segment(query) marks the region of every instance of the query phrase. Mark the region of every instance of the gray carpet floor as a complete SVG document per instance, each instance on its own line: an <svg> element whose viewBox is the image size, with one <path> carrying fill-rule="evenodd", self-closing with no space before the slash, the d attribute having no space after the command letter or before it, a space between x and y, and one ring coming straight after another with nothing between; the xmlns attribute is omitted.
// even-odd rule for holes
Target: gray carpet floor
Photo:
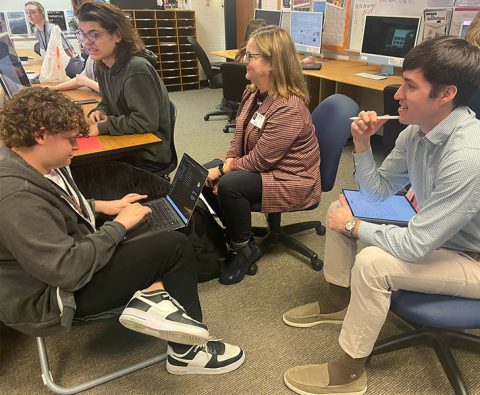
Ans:
<svg viewBox="0 0 480 395"><path fill-rule="evenodd" d="M164 363L160 363L86 392L93 395L146 394L237 394L282 395L293 394L283 385L283 373L291 366L329 361L341 353L337 340L341 326L329 325L305 329L290 328L282 323L281 316L284 311L299 304L312 301L325 295L326 289L323 274L312 270L305 258L279 248L261 258L257 275L247 276L242 283L232 286L223 286L215 280L198 285L204 314L204 319L213 335L242 346L246 353L246 363L235 372L218 376L173 376L166 371ZM155 355L165 350L165 342L128 331L114 320L76 328L70 334L47 338L53 377L64 385L73 385L99 374L105 374L123 365ZM424 347L418 347L374 357L368 365L368 394L378 395L416 394L435 395L453 393L433 351ZM178 114L175 139L179 155L186 151L200 162L205 162L224 152L233 134L223 134L222 129L226 121L224 117L205 122L202 116L220 102L221 90L204 90L174 93L170 97L177 104ZM34 339L0 325L0 394L45 394L50 392L43 387ZM283 224L314 219L324 220L327 206L337 198L341 188L355 186L352 179L351 146L347 146L343 154L335 188L332 192L323 194L320 207L312 211L282 215ZM455 355L472 395L480 394L479 355L460 350ZM382 330L381 338L408 330L409 326L397 317L390 316ZM311 231L297 237L323 257L324 238ZM262 224L266 221L261 214L254 214L254 224Z"/></svg>

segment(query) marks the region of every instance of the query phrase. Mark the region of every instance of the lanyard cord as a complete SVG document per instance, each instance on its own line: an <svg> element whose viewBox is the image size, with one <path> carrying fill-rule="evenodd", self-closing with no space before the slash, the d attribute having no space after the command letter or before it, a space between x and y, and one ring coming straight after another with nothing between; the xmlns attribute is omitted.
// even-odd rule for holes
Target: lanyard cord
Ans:
<svg viewBox="0 0 480 395"><path fill-rule="evenodd" d="M53 184L56 186L67 194L70 199L70 200L79 213L88 218L89 218L88 214L84 211L78 200L75 195L76 195L74 191L70 186L67 180L63 174L57 169L55 169L56 174L61 178L64 183L66 188L65 190L55 183Z"/></svg>

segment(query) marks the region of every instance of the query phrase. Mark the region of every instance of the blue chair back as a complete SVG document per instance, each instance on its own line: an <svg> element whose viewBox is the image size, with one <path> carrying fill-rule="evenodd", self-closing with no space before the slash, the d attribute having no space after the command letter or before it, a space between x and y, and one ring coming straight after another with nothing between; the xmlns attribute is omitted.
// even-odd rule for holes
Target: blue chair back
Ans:
<svg viewBox="0 0 480 395"><path fill-rule="evenodd" d="M334 186L339 163L342 151L350 135L350 126L352 121L348 118L358 115L359 107L357 103L349 97L341 94L335 94L330 96L321 102L312 113L312 118L320 148L321 163L320 167L322 192L330 191Z"/></svg>

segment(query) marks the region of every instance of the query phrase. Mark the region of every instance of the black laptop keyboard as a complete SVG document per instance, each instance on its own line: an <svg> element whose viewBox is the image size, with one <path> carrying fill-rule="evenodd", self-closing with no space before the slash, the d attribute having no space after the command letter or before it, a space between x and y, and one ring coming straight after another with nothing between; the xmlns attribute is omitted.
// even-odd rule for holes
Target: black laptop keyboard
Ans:
<svg viewBox="0 0 480 395"><path fill-rule="evenodd" d="M163 199L152 202L145 204L151 208L152 212L149 217L149 227L151 231L160 230L168 227L177 223L177 221L174 215L171 211L166 201Z"/></svg>

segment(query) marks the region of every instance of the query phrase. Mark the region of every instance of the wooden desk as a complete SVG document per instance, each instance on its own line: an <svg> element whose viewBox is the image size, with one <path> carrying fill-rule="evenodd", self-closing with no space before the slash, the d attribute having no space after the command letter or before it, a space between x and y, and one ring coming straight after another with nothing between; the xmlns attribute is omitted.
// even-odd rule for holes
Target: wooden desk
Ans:
<svg viewBox="0 0 480 395"><path fill-rule="evenodd" d="M102 135L97 137L102 147L99 149L85 151L81 150L75 152L72 164L74 166L95 162L99 159L104 160L110 160L124 156L141 150L150 145L160 143L162 140L152 133L144 133L140 134L133 134L118 136ZM63 91L62 93L70 97L75 100L98 99L99 101L100 97L97 93L86 88L82 89ZM97 104L93 104L81 105L86 115L91 109L95 108Z"/></svg>
<svg viewBox="0 0 480 395"><path fill-rule="evenodd" d="M391 76L383 80L372 80L354 75L362 72L375 73L380 71L380 65L370 65L364 62L332 59L326 58L322 60L322 70L303 70L303 74L309 76L324 79L368 89L383 91L384 87L391 84L401 83L403 79L399 76ZM212 51L211 54L228 59L234 59L238 51L236 48L232 50L226 50Z"/></svg>
<svg viewBox="0 0 480 395"><path fill-rule="evenodd" d="M238 49L233 49L231 50L223 50L211 51L210 53L213 55L221 57L232 60L235 59L237 52L238 54Z"/></svg>
<svg viewBox="0 0 480 395"><path fill-rule="evenodd" d="M31 71L39 74L41 69L42 63L42 58L31 49L20 49L16 51L19 56L27 56L30 58L27 65L24 65L24 69L27 71Z"/></svg>
<svg viewBox="0 0 480 395"><path fill-rule="evenodd" d="M120 136L111 136L107 135L97 136L103 148L90 150L79 150L75 152L72 162L72 166L82 165L95 162L99 159L104 160L110 160L124 156L141 150L151 145L160 143L162 140L152 133L144 133L142 134L136 134Z"/></svg>
<svg viewBox="0 0 480 395"><path fill-rule="evenodd" d="M142 134L135 134L120 136L112 136L106 135L98 136L101 145L101 149L85 150L80 150L75 152L72 162L72 166L76 166L102 160L109 160L122 157L126 154L137 152L153 144L157 144L162 141L153 133L144 133ZM34 50L17 50L19 56L28 56L34 59L29 59L29 64L24 66L25 70L40 73L42 58L33 51ZM95 92L87 88L83 88L75 90L62 91L63 94L70 97L75 100L84 100L91 99L100 100L100 96ZM94 103L81 106L86 115L98 104ZM48 87L56 85L56 83L48 83L40 85Z"/></svg>
<svg viewBox="0 0 480 395"><path fill-rule="evenodd" d="M371 73L376 73L380 71L380 65L370 65L364 62L330 59L322 59L322 70L303 70L303 74L307 77L307 82L309 89L311 100L309 107L311 111L317 106L320 101L334 93L342 93L351 97L359 103L362 101L362 96L366 94L363 90L367 89L379 92L383 92L384 87L393 84L401 84L403 79L399 76L391 76L382 80L373 80L361 77L355 76L356 73L366 72ZM238 51L237 49L229 50L212 51L211 54L229 59L234 59Z"/></svg>

